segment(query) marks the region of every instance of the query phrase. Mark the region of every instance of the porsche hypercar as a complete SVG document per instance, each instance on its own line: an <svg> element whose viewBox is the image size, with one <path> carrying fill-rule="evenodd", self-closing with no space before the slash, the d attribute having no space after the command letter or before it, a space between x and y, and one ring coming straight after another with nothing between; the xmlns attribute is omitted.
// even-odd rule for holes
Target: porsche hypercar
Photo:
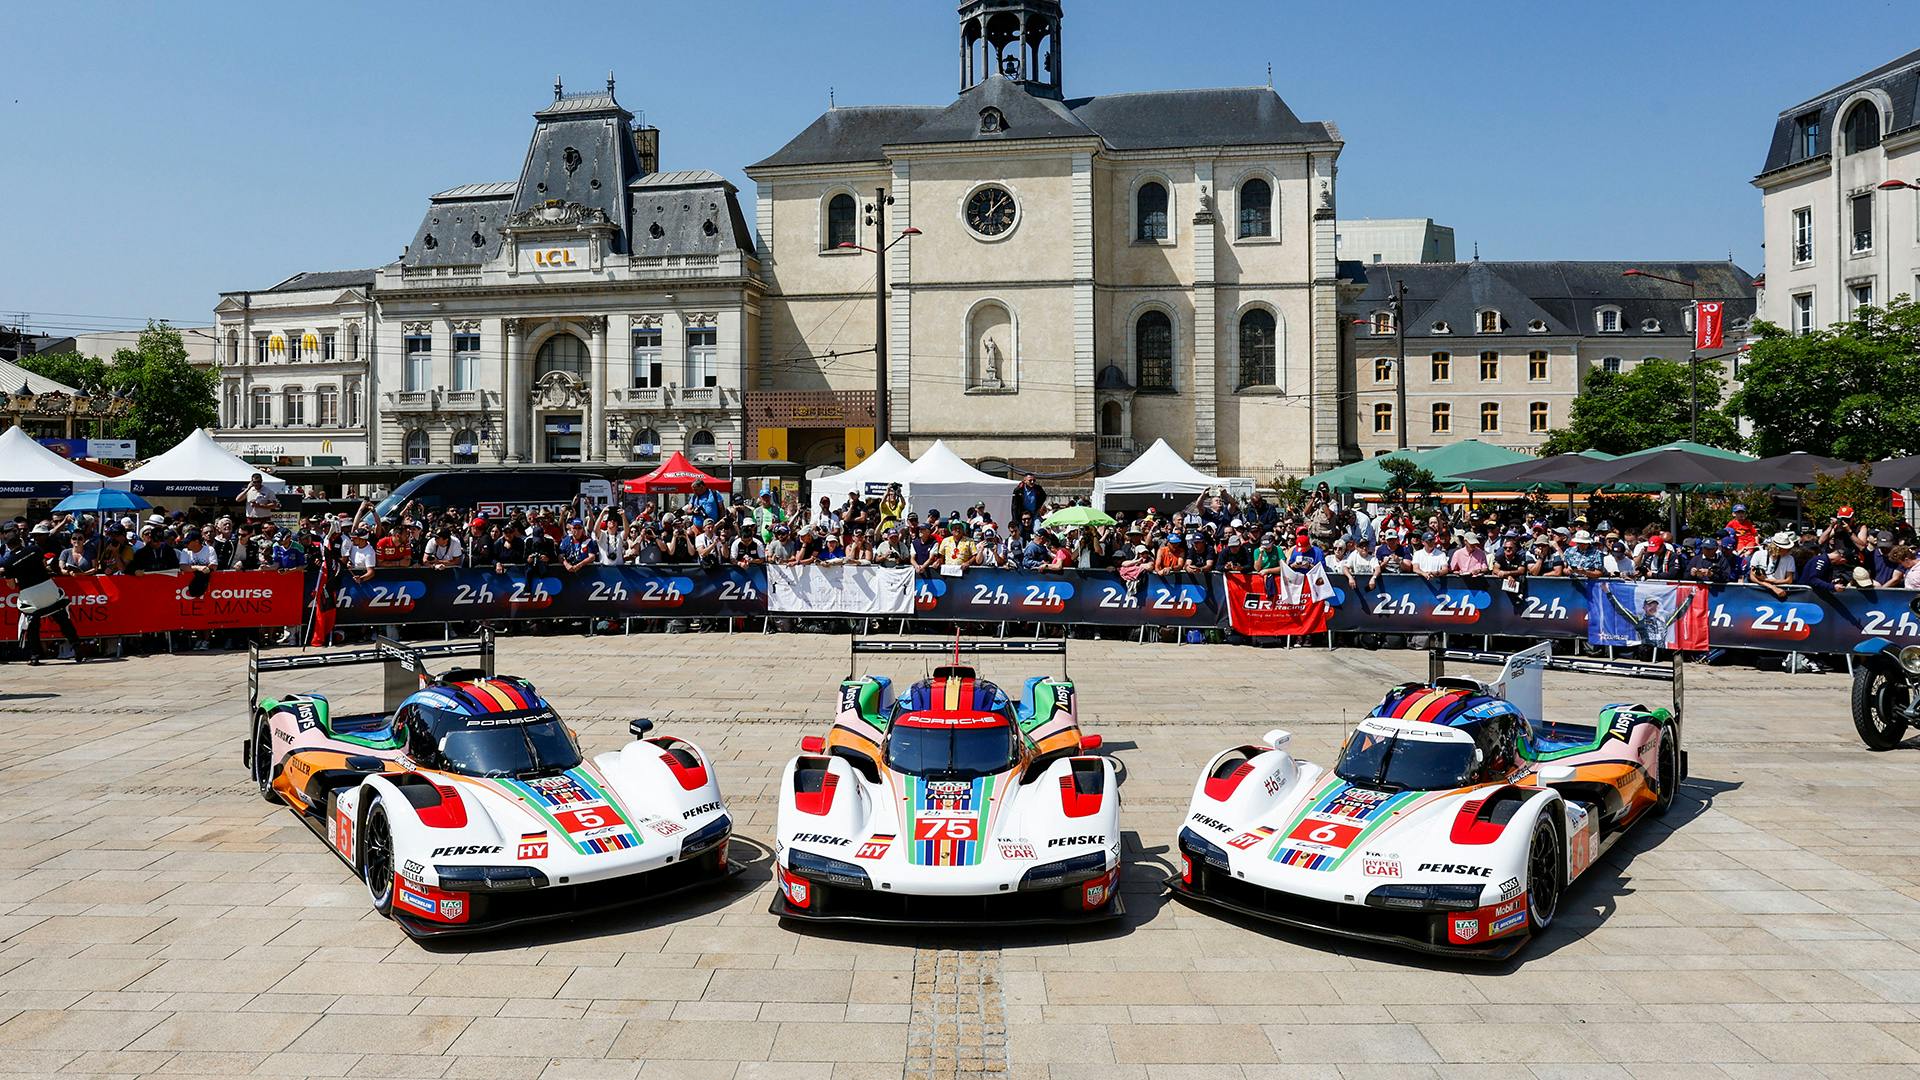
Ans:
<svg viewBox="0 0 1920 1080"><path fill-rule="evenodd" d="M1511 657L1501 679L1491 685L1455 678L1395 686L1347 738L1332 769L1297 760L1287 752L1288 732L1270 731L1261 744L1238 746L1213 757L1197 783L1178 840L1178 873L1168 882L1175 894L1277 922L1437 953L1505 957L1554 922L1566 890L1638 821L1670 809L1684 771L1677 720L1668 709L1616 703L1601 708L1596 726L1542 723L1538 711L1544 646Z"/></svg>
<svg viewBox="0 0 1920 1080"><path fill-rule="evenodd" d="M673 737L646 737L650 721L633 721L634 740L620 750L585 760L572 732L527 679L491 674L491 646L436 645L413 648L382 640L369 649L253 659L251 728L242 754L264 799L285 804L363 880L373 907L415 938L469 932L573 915L648 899L727 876L731 821L710 762L695 744ZM394 709L344 716L321 693L259 694L258 671L386 661L390 697L402 698ZM486 667L429 675L423 658L462 652L485 654Z"/></svg>
<svg viewBox="0 0 1920 1080"><path fill-rule="evenodd" d="M1064 677L1029 677L1017 702L957 658L896 697L890 678L866 676L843 681L834 725L826 737L808 737L780 777L774 914L790 919L938 923L1039 923L1112 918L1124 913L1118 890L1121 849L1117 774L1111 760L1091 754L1101 740L1078 729L1073 684ZM982 642L973 651L1065 653L1065 642ZM927 642L854 642L855 652L922 652L945 647Z"/></svg>

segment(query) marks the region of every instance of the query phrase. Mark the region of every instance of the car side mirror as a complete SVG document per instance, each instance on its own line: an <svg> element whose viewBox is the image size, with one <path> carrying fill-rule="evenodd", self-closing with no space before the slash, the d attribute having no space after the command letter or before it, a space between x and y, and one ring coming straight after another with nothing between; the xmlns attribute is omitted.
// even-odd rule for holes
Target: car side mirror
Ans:
<svg viewBox="0 0 1920 1080"><path fill-rule="evenodd" d="M803 752L814 754L824 753L826 746L826 740L823 736L812 735L803 737L800 744Z"/></svg>
<svg viewBox="0 0 1920 1080"><path fill-rule="evenodd" d="M1103 744L1103 736L1096 734L1081 735L1079 745L1081 752L1090 752L1100 749Z"/></svg>
<svg viewBox="0 0 1920 1080"><path fill-rule="evenodd" d="M1291 741L1291 733L1282 729L1274 729L1265 733L1262 737L1262 742L1272 748L1277 750L1285 748Z"/></svg>
<svg viewBox="0 0 1920 1080"><path fill-rule="evenodd" d="M1538 770L1538 776L1542 781L1550 784L1568 782L1574 779L1576 773L1574 767L1566 765L1545 765Z"/></svg>
<svg viewBox="0 0 1920 1080"><path fill-rule="evenodd" d="M655 727L654 722L647 718L638 718L630 721L628 728L631 735L636 739L643 738Z"/></svg>

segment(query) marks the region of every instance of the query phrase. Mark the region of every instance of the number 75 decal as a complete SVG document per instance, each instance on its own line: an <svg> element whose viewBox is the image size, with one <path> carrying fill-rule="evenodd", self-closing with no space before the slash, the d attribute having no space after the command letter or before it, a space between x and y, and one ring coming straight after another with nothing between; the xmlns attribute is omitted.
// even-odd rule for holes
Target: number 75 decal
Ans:
<svg viewBox="0 0 1920 1080"><path fill-rule="evenodd" d="M916 818L915 823L915 840L933 840L942 839L956 841L971 841L977 838L977 821L971 818Z"/></svg>

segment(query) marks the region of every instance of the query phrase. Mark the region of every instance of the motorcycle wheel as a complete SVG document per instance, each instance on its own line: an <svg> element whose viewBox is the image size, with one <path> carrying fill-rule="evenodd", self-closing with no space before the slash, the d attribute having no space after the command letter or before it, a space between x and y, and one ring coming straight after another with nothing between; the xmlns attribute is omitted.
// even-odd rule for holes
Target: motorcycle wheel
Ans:
<svg viewBox="0 0 1920 1080"><path fill-rule="evenodd" d="M1885 751L1898 747L1905 738L1908 725L1901 717L1903 691L1892 672L1881 664L1857 663L1855 667L1851 702L1853 719L1859 735L1870 750Z"/></svg>

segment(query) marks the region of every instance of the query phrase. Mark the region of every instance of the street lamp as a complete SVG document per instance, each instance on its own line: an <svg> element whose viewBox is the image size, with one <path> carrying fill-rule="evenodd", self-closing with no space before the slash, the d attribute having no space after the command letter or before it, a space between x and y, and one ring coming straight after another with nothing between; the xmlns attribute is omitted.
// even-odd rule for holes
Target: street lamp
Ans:
<svg viewBox="0 0 1920 1080"><path fill-rule="evenodd" d="M837 248L866 251L874 254L876 260L875 287L876 308L875 313L876 394L875 417L876 446L891 440L887 377L886 284L887 271L885 253L907 237L920 235L922 231L910 226L883 247L876 249L849 242L838 243ZM876 200L867 206L867 224L874 227L876 236L885 233L885 207L893 201L883 188L876 190Z"/></svg>
<svg viewBox="0 0 1920 1080"><path fill-rule="evenodd" d="M1652 273L1634 267L1623 271L1623 277L1645 277L1684 286L1689 290L1690 342L1688 363L1689 371L1689 440L1698 442L1698 392L1697 371L1698 311L1697 282Z"/></svg>

